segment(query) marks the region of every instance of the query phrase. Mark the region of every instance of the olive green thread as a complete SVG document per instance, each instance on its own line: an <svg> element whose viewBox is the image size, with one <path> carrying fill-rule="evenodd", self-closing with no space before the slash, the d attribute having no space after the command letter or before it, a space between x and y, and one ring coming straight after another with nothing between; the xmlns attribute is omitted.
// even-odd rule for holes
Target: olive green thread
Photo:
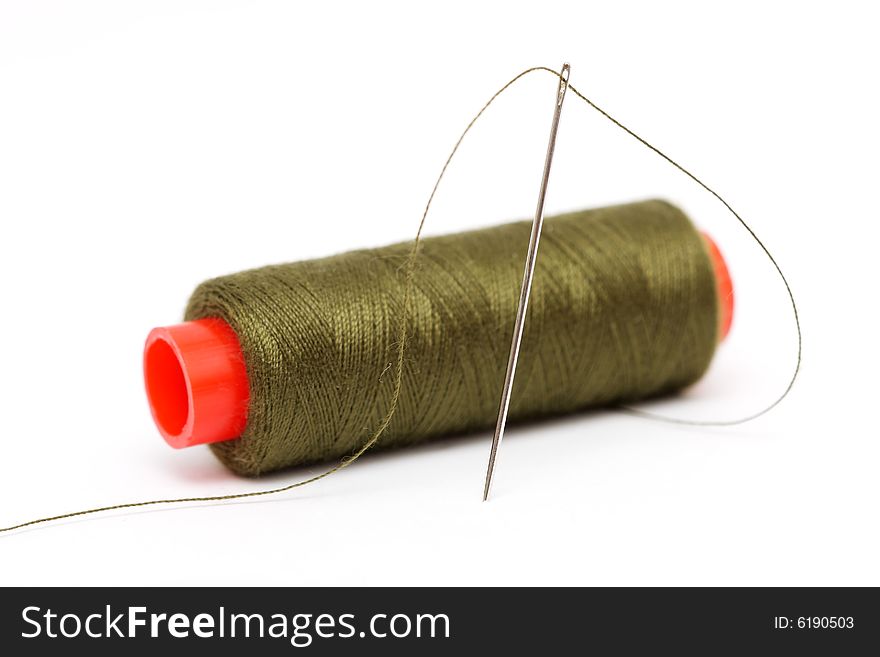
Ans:
<svg viewBox="0 0 880 657"><path fill-rule="evenodd" d="M503 349L514 321L521 263L528 243L529 223L523 222L423 240L415 281L402 280L398 264L406 258L409 244L357 251L322 259L260 268L206 281L193 292L185 319L222 318L239 337L251 387L248 424L240 438L210 445L225 465L241 475L255 475L295 465L325 461L352 453L372 437L368 428L382 423L382 447L394 447L489 427L496 419L498 386L507 359ZM510 419L534 418L652 397L676 390L697 380L710 364L718 334L718 302L712 265L703 239L682 211L663 201L649 201L547 217L521 356L521 368L511 404ZM401 379L378 381L399 342L396 327L405 286L410 288L406 353ZM393 398L394 417L388 420L388 399Z"/></svg>
<svg viewBox="0 0 880 657"><path fill-rule="evenodd" d="M0 529L0 533L7 532L44 523L108 511L129 509L157 505L225 501L278 494L318 481L350 465L377 443L392 422L400 400L406 359L408 331L413 284L422 244L421 234L432 202L447 169L462 142L475 123L501 94L521 78L535 71L546 71L559 78L560 73L545 67L533 67L522 72L509 81L490 98L465 128L446 160L432 190L420 221L417 234L402 262L402 296L396 341L391 360L382 367L382 375L392 366L395 372L386 410L373 431L360 447L331 468L317 475L295 483L266 490L224 495L163 499L112 505L36 519ZM797 360L791 380L781 396L759 412L737 420L714 422L696 422L659 416L634 409L626 409L631 412L662 420L690 424L736 424L748 421L764 414L779 404L790 392L800 370L802 345L801 329L794 297L788 282L776 260L750 227L719 194L686 169L593 103L570 84L571 91L607 119L685 174L724 205L748 232L772 263L784 284L793 310L798 339ZM610 326L609 330L616 332L622 327Z"/></svg>

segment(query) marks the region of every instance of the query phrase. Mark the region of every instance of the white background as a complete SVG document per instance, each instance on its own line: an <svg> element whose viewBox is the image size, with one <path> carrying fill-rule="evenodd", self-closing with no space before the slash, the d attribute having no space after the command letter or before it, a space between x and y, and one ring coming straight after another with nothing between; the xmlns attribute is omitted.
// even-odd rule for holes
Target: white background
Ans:
<svg viewBox="0 0 880 657"><path fill-rule="evenodd" d="M251 482L228 474L205 448L171 451L152 425L142 389L140 348L150 327L178 322L189 292L204 278L251 267L409 239L446 153L472 115L495 90L524 67L571 62L575 86L713 185L747 218L790 276L805 328L803 374L790 398L769 416L737 428L707 430L669 426L605 411L509 430L491 503L479 503L489 434L369 458L319 484L261 501L105 514L0 536L0 584L601 584L880 585L878 510L877 347L878 151L877 20L868 3L674 3L525 3L7 2L0 3L0 427L0 525L101 504L159 497L224 494L281 485L320 471L309 467ZM795 361L795 331L781 284L754 244L715 201L573 97L567 99L548 201L548 213L662 195L680 204L719 242L733 271L738 303L733 329L706 378L662 411L693 418L730 418L755 410L782 391ZM505 95L477 127L445 179L427 232L442 233L529 217L534 207L556 82L535 73Z"/></svg>

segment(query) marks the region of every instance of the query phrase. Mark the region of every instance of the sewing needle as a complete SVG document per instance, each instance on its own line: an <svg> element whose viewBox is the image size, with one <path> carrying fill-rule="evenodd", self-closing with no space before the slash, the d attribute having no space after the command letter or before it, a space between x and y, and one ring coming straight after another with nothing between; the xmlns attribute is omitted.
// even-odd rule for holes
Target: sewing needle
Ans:
<svg viewBox="0 0 880 657"><path fill-rule="evenodd" d="M541 232L543 224L543 211L562 107L567 89L571 66L566 62L561 70L540 190L526 258L523 278L505 379L503 387L498 417L492 442L483 494L483 501L487 500L490 491L497 453L503 436L508 413L511 394L521 342Z"/></svg>

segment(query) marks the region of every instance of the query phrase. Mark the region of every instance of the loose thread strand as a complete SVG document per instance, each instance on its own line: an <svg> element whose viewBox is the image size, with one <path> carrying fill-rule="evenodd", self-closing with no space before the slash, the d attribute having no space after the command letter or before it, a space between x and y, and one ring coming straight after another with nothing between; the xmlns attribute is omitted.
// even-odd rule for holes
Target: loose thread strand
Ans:
<svg viewBox="0 0 880 657"><path fill-rule="evenodd" d="M390 424L397 409L401 394L413 282L422 240L422 233L433 201L446 172L466 136L491 105L509 88L525 76L537 71L545 71L559 78L562 74L548 67L539 66L526 69L514 77L493 94L470 121L457 140L445 161L431 191L420 220L417 232L403 268L404 279L402 312L400 319L394 370L394 383L387 411L373 432L360 448L333 466L319 474L291 484L264 490L223 495L171 498L109 505L30 520L0 529L1 534L46 523L105 512L161 505L229 501L280 494L321 480L351 465L378 442ZM574 86L569 84L570 91L615 125L686 175L722 203L748 232L774 266L786 289L792 306L798 338L797 362L792 377L783 393L771 404L754 414L731 421L697 421L668 417L628 407L620 407L624 411L650 419L687 425L722 426L744 423L761 416L773 409L789 394L799 373L801 362L802 339L797 307L789 284L779 265L768 249L744 220L719 194L681 165L617 120L585 96ZM390 363L383 369L383 375L387 370Z"/></svg>

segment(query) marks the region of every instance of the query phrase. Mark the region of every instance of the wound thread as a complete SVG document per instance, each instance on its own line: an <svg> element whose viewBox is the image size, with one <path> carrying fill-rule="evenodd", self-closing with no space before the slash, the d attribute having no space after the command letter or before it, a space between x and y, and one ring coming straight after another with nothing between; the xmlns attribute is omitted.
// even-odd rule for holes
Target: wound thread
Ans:
<svg viewBox="0 0 880 657"><path fill-rule="evenodd" d="M704 240L681 210L664 201L646 201L547 218L509 416L514 421L645 399L677 390L697 380L707 368L717 343L719 310L714 273ZM240 439L210 445L222 462L238 474L255 475L285 467L340 458L361 447L389 409L395 388L392 376L405 281L402 269L412 245L407 243L315 260L261 268L206 281L193 294L186 312L186 320L216 317L227 321L240 340L250 384L248 423ZM445 435L487 428L494 422L521 277L521 267L528 241L529 221L423 240L410 301L406 355L397 410L376 446L397 447Z"/></svg>

